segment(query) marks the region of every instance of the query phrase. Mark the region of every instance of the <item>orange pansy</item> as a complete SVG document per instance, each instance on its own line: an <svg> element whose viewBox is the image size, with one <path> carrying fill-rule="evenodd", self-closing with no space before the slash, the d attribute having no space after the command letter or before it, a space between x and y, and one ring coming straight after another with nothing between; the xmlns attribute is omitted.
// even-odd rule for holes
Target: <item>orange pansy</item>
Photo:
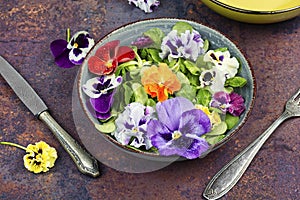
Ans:
<svg viewBox="0 0 300 200"><path fill-rule="evenodd" d="M181 84L178 78L177 77L168 66L164 63L159 63L158 67L154 65L144 70L142 76L141 81L143 85L145 90L152 98L157 97L158 101L160 102L164 101L168 99L168 94L173 94L173 92L180 90L181 86Z"/></svg>

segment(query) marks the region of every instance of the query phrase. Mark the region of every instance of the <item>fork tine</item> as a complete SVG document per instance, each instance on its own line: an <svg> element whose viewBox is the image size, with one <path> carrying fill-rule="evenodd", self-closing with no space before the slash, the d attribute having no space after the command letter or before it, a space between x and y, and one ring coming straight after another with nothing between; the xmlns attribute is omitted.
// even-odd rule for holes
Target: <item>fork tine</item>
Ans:
<svg viewBox="0 0 300 200"><path fill-rule="evenodd" d="M300 94L300 87L297 92L291 97L291 100L295 101L296 99ZM300 98L299 99L300 101Z"/></svg>

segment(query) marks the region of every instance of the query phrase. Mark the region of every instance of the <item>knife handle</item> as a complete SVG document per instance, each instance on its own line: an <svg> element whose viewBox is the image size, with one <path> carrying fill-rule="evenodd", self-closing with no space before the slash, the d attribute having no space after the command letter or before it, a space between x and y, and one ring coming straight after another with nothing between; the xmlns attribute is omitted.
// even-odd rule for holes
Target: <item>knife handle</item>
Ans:
<svg viewBox="0 0 300 200"><path fill-rule="evenodd" d="M100 174L98 167L97 160L88 153L69 135L55 120L50 114L48 111L44 111L38 115L38 118L48 126L48 127L56 137L75 163L80 171L85 174L95 177L99 176Z"/></svg>

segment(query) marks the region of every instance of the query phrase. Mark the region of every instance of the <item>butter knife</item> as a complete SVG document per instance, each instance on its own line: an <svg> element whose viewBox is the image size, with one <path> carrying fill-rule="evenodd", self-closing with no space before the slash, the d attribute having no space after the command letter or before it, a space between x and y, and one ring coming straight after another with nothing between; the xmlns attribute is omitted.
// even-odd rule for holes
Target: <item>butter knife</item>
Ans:
<svg viewBox="0 0 300 200"><path fill-rule="evenodd" d="M0 55L0 69L1 75L7 82L17 95L20 99L26 106L36 117L47 125L47 126L56 137L60 143L75 163L80 172L89 176L96 177L100 175L97 160L82 148L53 118L48 111L48 108L41 98L37 94L24 78Z"/></svg>

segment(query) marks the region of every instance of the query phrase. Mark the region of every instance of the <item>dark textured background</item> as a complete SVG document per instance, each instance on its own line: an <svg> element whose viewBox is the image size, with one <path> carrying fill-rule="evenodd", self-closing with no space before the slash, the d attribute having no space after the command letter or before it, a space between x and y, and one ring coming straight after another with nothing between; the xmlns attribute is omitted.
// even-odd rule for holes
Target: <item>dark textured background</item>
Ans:
<svg viewBox="0 0 300 200"><path fill-rule="evenodd" d="M40 121L36 120L16 96L4 80L0 76L0 140L14 142L25 146L43 140L58 150L59 157L54 168L47 173L35 175L24 168L22 158L24 154L21 150L6 146L0 146L0 199L78 199L82 200L91 199L201 199L203 190L213 175L269 126L281 113L288 97L295 92L300 85L300 17L281 23L266 25L257 25L241 23L227 19L213 12L199 1L193 0L162 0L158 9L150 14L145 14L140 10L127 4L127 0L85 0L81 1L71 0L62 1L56 0L31 1L27 0L0 0L0 54L8 60L28 81L45 101L54 117L75 138L79 140L72 117L72 87L78 68L62 69L55 65L49 50L50 41L64 37L66 28L70 27L73 31L88 30L96 41L117 27L130 22L148 18L171 17L190 19L211 27L225 34L237 44L252 65L257 81L257 98L252 112L247 122L237 135L223 146L203 159L174 163L167 167L158 171L142 174L132 174L121 172L100 164L101 177L94 179L80 173L70 158L50 132ZM300 146L300 119L291 119L280 126L262 148L240 181L224 198L229 200L236 199L266 199L270 200L285 199L295 200L300 198L300 160L299 156Z"/></svg>

